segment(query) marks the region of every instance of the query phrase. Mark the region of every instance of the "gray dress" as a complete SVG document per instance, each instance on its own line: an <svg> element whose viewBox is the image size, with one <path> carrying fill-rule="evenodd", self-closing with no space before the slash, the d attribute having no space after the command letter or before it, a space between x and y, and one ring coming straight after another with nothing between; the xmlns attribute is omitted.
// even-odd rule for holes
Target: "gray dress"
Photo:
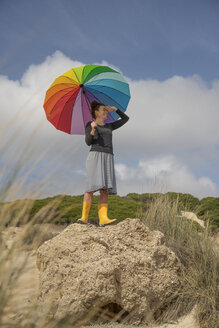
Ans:
<svg viewBox="0 0 219 328"><path fill-rule="evenodd" d="M125 113L118 109L117 108L117 113L121 118L121 119L111 123L107 123L103 125L97 125L94 136L90 135L91 129L91 122L88 122L85 129L85 140L88 146L92 145L86 160L86 183L85 192L96 191L103 189L107 190L108 194L117 194L116 175L115 177L114 158L112 140L112 131L120 127L128 121L129 117Z"/></svg>
<svg viewBox="0 0 219 328"><path fill-rule="evenodd" d="M87 157L86 162L86 171L87 171L85 192L96 191L103 189L107 189L108 194L117 194L117 189L115 172L114 165L114 156L110 153L103 152L97 151L90 151Z"/></svg>

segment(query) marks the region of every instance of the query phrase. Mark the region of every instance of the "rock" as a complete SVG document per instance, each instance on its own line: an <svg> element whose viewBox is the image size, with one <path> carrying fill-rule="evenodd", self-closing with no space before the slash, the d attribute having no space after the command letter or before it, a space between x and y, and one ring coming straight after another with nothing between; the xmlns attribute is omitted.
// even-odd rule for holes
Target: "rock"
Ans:
<svg viewBox="0 0 219 328"><path fill-rule="evenodd" d="M112 226L99 227L92 225L71 224L58 235L51 239L44 242L37 250L36 264L39 270L39 290L38 301L42 311L48 311L48 315L53 318L60 319L66 316L71 316L75 323L84 319L84 322L105 322L110 321L110 312L112 318L116 313L122 322L133 324L143 324L151 322L156 314L166 303L166 299L181 285L178 276L181 264L175 253L166 246L164 234L159 231L151 231L139 218L128 218ZM109 314L107 318L100 315L100 308ZM50 310L45 310L51 300Z"/></svg>

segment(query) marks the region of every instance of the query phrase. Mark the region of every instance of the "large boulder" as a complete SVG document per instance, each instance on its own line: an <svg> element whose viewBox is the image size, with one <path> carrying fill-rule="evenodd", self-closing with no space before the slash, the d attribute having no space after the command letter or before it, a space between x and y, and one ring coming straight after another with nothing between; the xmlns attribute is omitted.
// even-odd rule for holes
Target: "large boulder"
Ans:
<svg viewBox="0 0 219 328"><path fill-rule="evenodd" d="M181 264L175 253L166 246L164 234L159 231L152 231L139 219L128 218L119 223L103 227L99 227L91 224L83 225L76 223L70 225L55 237L43 243L37 250L37 266L39 270L39 290L38 301L42 311L48 311L49 316L58 319L69 315L75 323L82 320L87 323L98 322L105 322L115 315L123 322L133 324L145 324L151 322L165 305L168 297L180 287L179 272ZM50 311L46 310L50 303Z"/></svg>

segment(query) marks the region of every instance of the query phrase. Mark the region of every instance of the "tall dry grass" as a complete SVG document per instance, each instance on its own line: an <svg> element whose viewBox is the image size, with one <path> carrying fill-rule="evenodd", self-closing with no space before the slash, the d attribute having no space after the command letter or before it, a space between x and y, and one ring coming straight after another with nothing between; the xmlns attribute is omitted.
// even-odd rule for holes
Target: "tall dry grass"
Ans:
<svg viewBox="0 0 219 328"><path fill-rule="evenodd" d="M68 144L63 149L58 151L55 159L47 157L46 166L41 166L41 170L35 178L31 177L31 182L28 181L31 175L48 153L53 141L45 141L49 145L41 150L41 145L37 145L35 137L40 131L41 121L38 123L25 140L19 140L20 131L29 124L29 119L33 116L35 111L41 110L43 113L43 108L34 107L30 110L26 106L34 95L41 91L40 88L30 96L17 112L5 126L1 126L0 133L0 157L1 161L0 172L0 327L60 327L60 320L50 319L45 312L44 317L38 307L38 302L35 295L30 295L31 302L27 305L22 297L17 295L22 277L28 269L29 260L31 255L35 253L36 249L46 240L52 238L50 231L45 228L41 229L40 226L46 222L50 222L54 218L55 210L65 196L65 192L52 200L45 206L38 211L34 216L30 215L35 199L40 198L42 187L46 184L58 174L57 164L63 157L71 165L70 157L80 148L80 143L74 148L73 144ZM17 227L21 227L21 233L17 233L13 239L13 230ZM66 213L70 210L71 206L63 208L62 214ZM49 314L52 303L47 305ZM19 200L15 202L10 202L10 200ZM44 115L42 120L46 120Z"/></svg>
<svg viewBox="0 0 219 328"><path fill-rule="evenodd" d="M139 208L143 222L152 230L158 230L164 233L166 241L166 245L172 249L182 262L183 268L180 277L183 287L168 299L166 307L161 315L159 316L158 321L175 319L179 316L188 312L196 305L199 325L203 328L214 328L218 327L219 291L219 255L214 246L207 224L204 229L197 229L197 223L191 220L181 217L178 210L178 200L172 203L167 195L159 195L151 204L147 212L143 213Z"/></svg>
<svg viewBox="0 0 219 328"><path fill-rule="evenodd" d="M35 199L23 199L15 204L8 202L3 203L0 208L0 327L60 327L59 322L54 320L49 321L47 315L42 316L42 312L38 308L38 302L34 295L28 295L32 299L30 304L21 310L19 303L25 303L21 296L15 294L19 291L20 279L27 270L29 258L43 242L53 237L48 229L48 231L44 226L41 230L40 226L43 225L44 221L49 222L54 217L55 209L62 200L63 195L51 200L49 204L40 209L30 220L30 213ZM18 221L23 223L18 226L22 228L22 232L16 236L11 241L11 234L5 235L5 231L11 228L17 227ZM68 212L71 207L66 207L62 213ZM48 305L48 314L53 303L52 302ZM14 211L16 211L16 216L12 216ZM15 314L17 306L19 311ZM13 189L13 182L11 186Z"/></svg>

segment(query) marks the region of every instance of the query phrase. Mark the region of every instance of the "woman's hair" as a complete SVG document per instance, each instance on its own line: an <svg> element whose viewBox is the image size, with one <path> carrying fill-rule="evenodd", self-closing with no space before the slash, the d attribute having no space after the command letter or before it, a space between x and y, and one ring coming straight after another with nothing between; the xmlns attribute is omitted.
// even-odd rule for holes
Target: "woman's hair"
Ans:
<svg viewBox="0 0 219 328"><path fill-rule="evenodd" d="M95 101L92 101L91 104L91 115L93 119L97 118L95 116L95 110L99 110L100 105L101 106L105 106L103 103Z"/></svg>

